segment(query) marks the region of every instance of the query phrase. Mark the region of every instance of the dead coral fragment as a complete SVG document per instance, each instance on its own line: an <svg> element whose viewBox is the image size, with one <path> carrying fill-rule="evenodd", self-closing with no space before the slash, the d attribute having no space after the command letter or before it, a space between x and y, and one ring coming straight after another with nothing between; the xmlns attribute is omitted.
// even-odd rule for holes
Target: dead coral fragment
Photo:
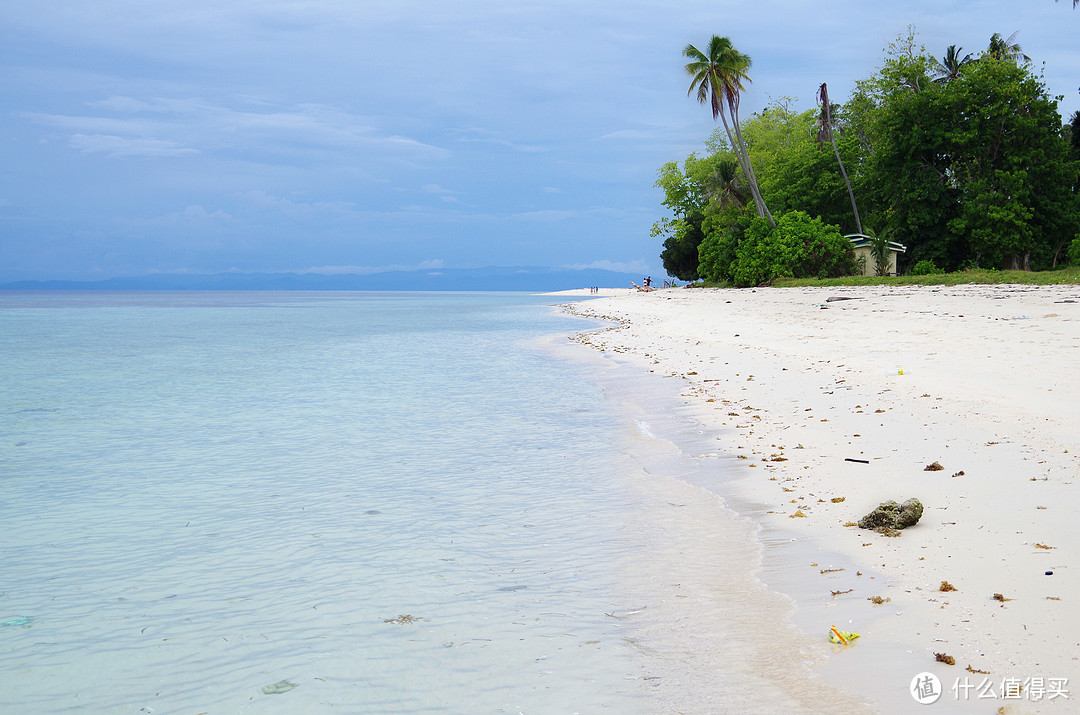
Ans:
<svg viewBox="0 0 1080 715"><path fill-rule="evenodd" d="M935 658L937 662L941 662L950 665L955 665L955 659L951 656L944 653L935 653Z"/></svg>
<svg viewBox="0 0 1080 715"><path fill-rule="evenodd" d="M947 581L943 580L940 585L939 590L942 592L957 591L958 589Z"/></svg>
<svg viewBox="0 0 1080 715"><path fill-rule="evenodd" d="M924 466L924 471L937 471L944 470L944 468L939 462L935 461L925 467Z"/></svg>
<svg viewBox="0 0 1080 715"><path fill-rule="evenodd" d="M907 499L902 505L891 500L881 503L876 509L859 520L858 524L860 528L877 530L885 534L887 530L905 529L916 524L923 514L923 506L919 500L915 498Z"/></svg>

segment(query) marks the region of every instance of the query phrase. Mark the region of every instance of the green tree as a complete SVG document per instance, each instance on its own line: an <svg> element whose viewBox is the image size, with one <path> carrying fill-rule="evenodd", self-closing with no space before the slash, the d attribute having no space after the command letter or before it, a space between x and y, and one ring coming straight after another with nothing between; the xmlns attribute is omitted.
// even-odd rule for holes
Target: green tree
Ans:
<svg viewBox="0 0 1080 715"><path fill-rule="evenodd" d="M1075 235L1075 166L1071 165L1055 101L1048 96L1043 83L1016 61L1023 53L1012 41L995 37L996 51L989 51L947 83L928 82L934 63L923 51L913 51L913 43L900 43L877 77L859 85L872 144L866 180L883 226L894 231L898 241L908 244L907 262L929 260L951 271L969 263L986 267L1024 268L1051 264L1060 249L1053 246L1060 236Z"/></svg>
<svg viewBox="0 0 1080 715"><path fill-rule="evenodd" d="M791 99L781 98L745 121L743 130L751 160L759 168L761 193L776 214L796 210L802 210L827 222L847 227L849 232L856 230L850 200L833 154L824 150L816 141L816 114L813 110L797 111L790 108ZM845 164L854 159L858 141L841 131L836 134L837 146ZM833 116L835 122L840 115L838 109Z"/></svg>
<svg viewBox="0 0 1080 715"><path fill-rule="evenodd" d="M651 232L653 237L662 237L664 249L661 258L665 269L671 276L688 281L697 280L698 247L704 236L703 222L713 214L733 215L743 211L749 199L738 173L737 163L732 155L724 151L702 158L693 153L684 160L682 167L676 162L668 162L660 168L655 186L665 192L662 204L672 212L672 218L664 218L654 224Z"/></svg>
<svg viewBox="0 0 1080 715"><path fill-rule="evenodd" d="M704 237L700 221L687 221L679 219L661 219L668 237L664 240L661 255L663 267L669 275L684 281L696 281L699 277L699 247ZM654 232L653 236L660 235Z"/></svg>
<svg viewBox="0 0 1080 715"><path fill-rule="evenodd" d="M751 64L750 57L735 49L728 38L714 35L710 40L708 51L704 52L689 44L683 49L683 55L691 61L683 67L692 80L687 95L695 95L701 104L709 103L714 121L720 118L745 176L759 216L766 217L770 224L774 223L759 190L758 183L742 137L739 116L739 106L744 83L750 81L748 71Z"/></svg>

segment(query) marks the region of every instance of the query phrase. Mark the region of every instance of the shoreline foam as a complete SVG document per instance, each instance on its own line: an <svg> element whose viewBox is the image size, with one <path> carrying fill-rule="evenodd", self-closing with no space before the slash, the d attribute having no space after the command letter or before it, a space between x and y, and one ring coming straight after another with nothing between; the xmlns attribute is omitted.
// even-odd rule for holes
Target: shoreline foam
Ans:
<svg viewBox="0 0 1080 715"><path fill-rule="evenodd" d="M886 712L914 702L908 692L911 678L923 671L938 675L950 701L955 683L992 681L995 706L1019 706L1022 712L1061 712L1076 698L1080 620L1069 602L1078 591L1077 542L1070 525L1080 488L1080 448L1073 444L1080 408L1071 360L1080 342L1080 289L1073 287L963 286L950 288L901 287L734 290L664 290L574 303L569 312L618 323L572 339L672 380L672 388L715 439L715 450L734 457L736 479L713 485L730 507L759 524L765 548L763 581L796 601L795 623L828 660L820 670L826 680L873 701L873 708ZM915 495L927 508L920 523L896 539L848 526L887 498L901 501ZM999 690L1005 678L1068 678L1068 697L1034 699L1038 682L1028 681L1021 698L1005 700ZM852 649L832 647L824 638L830 625L864 634ZM989 701L972 691L951 704L954 711L984 711ZM935 661L935 652L954 656L955 667ZM923 471L933 461L943 464L941 471ZM878 606L867 600L875 596L890 600ZM959 590L940 592L942 580Z"/></svg>

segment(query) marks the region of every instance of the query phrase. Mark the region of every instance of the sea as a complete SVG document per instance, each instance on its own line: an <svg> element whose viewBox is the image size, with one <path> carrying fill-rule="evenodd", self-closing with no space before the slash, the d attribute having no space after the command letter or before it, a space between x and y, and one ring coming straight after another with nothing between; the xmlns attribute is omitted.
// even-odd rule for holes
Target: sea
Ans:
<svg viewBox="0 0 1080 715"><path fill-rule="evenodd" d="M704 434L692 451L659 436L657 420L680 419L669 389L567 340L577 332L610 327L568 315L554 306L568 298L512 293L291 293L239 292L8 292L0 300L0 713L557 713L768 712L805 684L787 651L781 676L770 677L739 632L770 638L764 622L781 624L790 605L755 579L761 552L753 525L727 510L719 496L691 484L704 468L722 478L724 458Z"/></svg>

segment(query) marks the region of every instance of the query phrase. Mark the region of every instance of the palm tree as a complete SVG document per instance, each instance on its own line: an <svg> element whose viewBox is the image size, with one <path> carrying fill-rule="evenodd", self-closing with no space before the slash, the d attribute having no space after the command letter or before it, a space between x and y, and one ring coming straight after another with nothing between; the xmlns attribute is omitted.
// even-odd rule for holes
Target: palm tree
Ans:
<svg viewBox="0 0 1080 715"><path fill-rule="evenodd" d="M835 155L851 201L858 234L862 234L863 230L859 213L850 181L841 159L838 149L833 129L832 106L827 91L827 83L821 83L817 97L822 107L818 120L818 143L831 142Z"/></svg>
<svg viewBox="0 0 1080 715"><path fill-rule="evenodd" d="M766 217L774 228L775 223L762 198L742 137L738 114L739 103L744 81L749 82L748 70L751 62L749 57L735 49L728 38L713 35L706 54L692 45L687 45L682 54L692 61L685 65L685 71L692 79L687 95L696 95L700 104L710 103L713 119L720 118L746 178L759 216ZM732 137L732 124L735 128Z"/></svg>
<svg viewBox="0 0 1080 715"><path fill-rule="evenodd" d="M934 81L939 83L943 83L956 78L959 74L961 67L973 61L972 55L969 53L961 58L959 53L963 50L955 45L950 45L947 49L944 57L939 61L935 59L935 73L937 76Z"/></svg>
<svg viewBox="0 0 1080 715"><path fill-rule="evenodd" d="M998 32L993 33L990 39L988 48L984 55L999 60L1007 60L1019 63L1022 59L1025 63L1031 61L1031 58L1024 54L1020 45L1014 41L1019 31L1010 34L1009 38L1003 40Z"/></svg>
<svg viewBox="0 0 1080 715"><path fill-rule="evenodd" d="M751 197L747 195L747 191L739 180L738 171L739 166L737 162L729 159L721 159L715 165L705 185L705 195L708 200L721 208L732 205L741 207L746 206Z"/></svg>

